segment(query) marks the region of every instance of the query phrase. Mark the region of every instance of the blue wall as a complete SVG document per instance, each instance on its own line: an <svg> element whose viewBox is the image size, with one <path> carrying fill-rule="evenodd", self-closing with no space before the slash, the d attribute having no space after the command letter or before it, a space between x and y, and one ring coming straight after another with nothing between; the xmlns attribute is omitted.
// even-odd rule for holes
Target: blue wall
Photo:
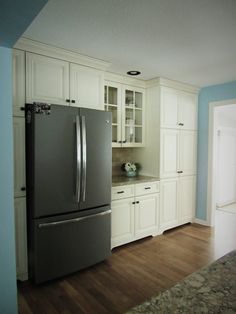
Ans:
<svg viewBox="0 0 236 314"><path fill-rule="evenodd" d="M219 101L236 98L236 81L231 82L219 85L211 86L200 89L198 104L199 104L198 113L198 170L197 193L197 206L196 217L203 220L207 220L207 196L208 164L208 133L209 111L209 103L215 101Z"/></svg>
<svg viewBox="0 0 236 314"><path fill-rule="evenodd" d="M13 195L13 158L12 123L12 49L0 47L0 106L1 110L0 119L0 145L1 149L0 158L0 234L0 313L9 314L17 313L16 296L16 272L15 259L14 218Z"/></svg>

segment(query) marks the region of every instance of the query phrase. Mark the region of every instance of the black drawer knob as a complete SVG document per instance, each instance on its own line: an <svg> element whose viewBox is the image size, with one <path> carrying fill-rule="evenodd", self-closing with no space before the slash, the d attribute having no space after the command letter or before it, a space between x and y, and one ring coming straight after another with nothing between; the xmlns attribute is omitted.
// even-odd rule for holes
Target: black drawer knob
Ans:
<svg viewBox="0 0 236 314"><path fill-rule="evenodd" d="M21 187L21 191L25 191L26 189L26 187Z"/></svg>

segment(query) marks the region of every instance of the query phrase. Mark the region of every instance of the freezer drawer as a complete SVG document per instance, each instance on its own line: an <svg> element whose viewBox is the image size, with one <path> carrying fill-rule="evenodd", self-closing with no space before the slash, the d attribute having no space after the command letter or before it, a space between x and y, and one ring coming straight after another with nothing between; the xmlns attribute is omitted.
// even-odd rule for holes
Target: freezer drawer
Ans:
<svg viewBox="0 0 236 314"><path fill-rule="evenodd" d="M110 243L111 235L111 209L86 216L85 216L62 220L50 221L41 219L36 221L34 224L34 258L32 270L32 275L35 282L39 283L75 272L82 269L97 263L107 258L111 253L111 247Z"/></svg>

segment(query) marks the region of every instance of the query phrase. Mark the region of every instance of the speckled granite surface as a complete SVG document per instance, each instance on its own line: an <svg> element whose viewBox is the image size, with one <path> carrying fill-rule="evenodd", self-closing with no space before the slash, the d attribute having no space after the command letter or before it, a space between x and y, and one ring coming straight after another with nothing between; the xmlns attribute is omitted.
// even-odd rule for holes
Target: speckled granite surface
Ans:
<svg viewBox="0 0 236 314"><path fill-rule="evenodd" d="M236 313L236 250L235 250L209 265L194 273L189 276L184 280L168 290L138 306L130 310L127 314L150 313L174 314L181 313L192 313L196 314L205 313L222 313L227 314Z"/></svg>
<svg viewBox="0 0 236 314"><path fill-rule="evenodd" d="M112 186L126 185L140 183L155 181L156 181L160 180L156 177L146 176L139 175L134 177L128 177L124 175L123 176L119 175L121 176L113 176L112 179Z"/></svg>

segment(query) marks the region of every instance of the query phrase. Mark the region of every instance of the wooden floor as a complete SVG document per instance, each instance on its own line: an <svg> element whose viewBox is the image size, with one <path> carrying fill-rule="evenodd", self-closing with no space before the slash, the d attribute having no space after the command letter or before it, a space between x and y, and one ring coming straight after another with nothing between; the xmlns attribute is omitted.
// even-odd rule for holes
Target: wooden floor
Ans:
<svg viewBox="0 0 236 314"><path fill-rule="evenodd" d="M154 295L174 285L188 275L214 260L214 233L211 228L202 226L195 224L183 226L167 232L160 236L152 238L148 238L113 250L112 256L104 262L95 266L62 279L38 286L36 286L28 282L18 284L18 295L19 313L49 314L58 313L90 313L123 313L132 307L144 301Z"/></svg>

